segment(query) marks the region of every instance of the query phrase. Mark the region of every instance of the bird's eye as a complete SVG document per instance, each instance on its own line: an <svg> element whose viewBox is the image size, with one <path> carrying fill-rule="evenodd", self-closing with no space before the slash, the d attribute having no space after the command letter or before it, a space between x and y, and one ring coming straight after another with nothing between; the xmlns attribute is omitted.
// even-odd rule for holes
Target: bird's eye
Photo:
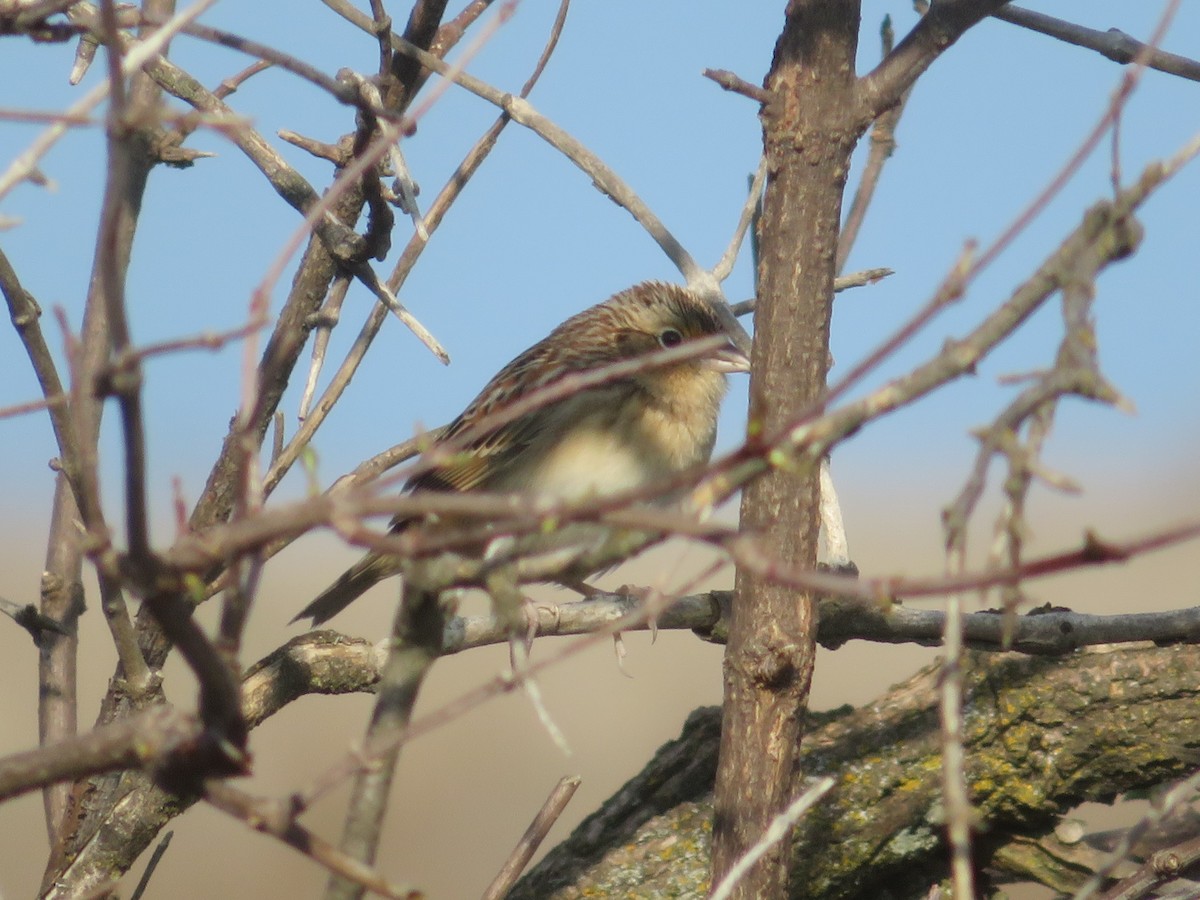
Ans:
<svg viewBox="0 0 1200 900"><path fill-rule="evenodd" d="M675 347L681 344L683 340L683 336L677 329L669 328L661 332L659 336L659 343L665 348L670 348Z"/></svg>

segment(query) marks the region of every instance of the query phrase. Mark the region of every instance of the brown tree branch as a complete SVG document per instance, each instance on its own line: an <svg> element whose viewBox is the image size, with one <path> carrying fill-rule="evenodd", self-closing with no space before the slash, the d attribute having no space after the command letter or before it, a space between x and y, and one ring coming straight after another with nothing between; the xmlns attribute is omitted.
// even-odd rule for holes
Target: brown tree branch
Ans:
<svg viewBox="0 0 1200 900"><path fill-rule="evenodd" d="M386 283L387 289L394 293L399 291L448 211L494 148L501 133L511 119L503 113L474 144L432 203L403 251ZM356 340L311 413L305 415L303 424L272 464L264 480L264 491L269 494L299 456L347 387L386 318L386 311L377 304L364 323ZM542 53L520 92L521 97L528 96L539 79L559 40L567 6L563 2ZM331 8L361 27L366 27L358 10L335 2ZM453 46L454 40L439 45L441 54ZM314 370L320 362L314 349Z"/></svg>
<svg viewBox="0 0 1200 900"><path fill-rule="evenodd" d="M1200 62L1150 46L1115 28L1100 31L1017 6L1011 3L990 14L995 18L1047 35L1061 41L1093 50L1115 62L1126 65L1140 60L1146 67L1194 81L1200 81Z"/></svg>
<svg viewBox="0 0 1200 900"><path fill-rule="evenodd" d="M1193 710L1200 694L1192 674L1200 661L1200 646L1162 648L1120 648L1083 653L1058 661L998 656L966 657L968 778L974 807L986 829L975 850L980 868L1012 832L1027 833L1051 826L1057 814L1083 800L1109 800L1122 791L1148 787L1193 770L1192 751L1186 749L1200 738ZM947 874L940 794L936 664L859 710L817 715L801 748L802 764L809 775L831 774L838 782L832 794L801 823L791 855L791 898L878 898L884 888L897 898L919 898ZM509 895L512 900L610 894L632 870L639 873L639 891L666 896L703 892L708 884L707 845L713 810L711 796L719 726L716 709L693 712L680 738L662 747L655 759L544 859Z"/></svg>
<svg viewBox="0 0 1200 900"><path fill-rule="evenodd" d="M1200 642L1200 606L1161 612L1102 616L1042 606L1010 620L1003 611L980 611L963 616L963 637L969 649L998 652L1012 651L1037 656L1065 656L1088 646L1152 641L1161 645ZM826 597L819 599L818 643L832 651L854 640L896 644L911 643L932 647L941 646L945 629L945 613L874 600L848 597ZM622 631L645 630L652 626L639 614L641 603L634 597L599 593L584 600L539 609L535 636L563 636L589 634L618 625ZM714 591L675 599L658 612L654 627L660 630L691 629L705 640L726 643L733 596L731 591ZM452 654L482 646L502 644L509 639L508 627L502 616L489 614L449 619L443 640L443 654Z"/></svg>
<svg viewBox="0 0 1200 900"><path fill-rule="evenodd" d="M862 127L896 104L930 65L971 27L1006 4L1008 0L942 0L934 4L915 26L873 71L858 80L857 100L861 107Z"/></svg>
<svg viewBox="0 0 1200 900"><path fill-rule="evenodd" d="M164 766L173 754L189 752L201 733L194 718L167 706L158 706L113 724L94 729L87 734L70 737L53 744L0 759L0 799L9 799L38 788L104 772Z"/></svg>
<svg viewBox="0 0 1200 900"><path fill-rule="evenodd" d="M760 258L747 432L751 446L784 426L789 411L779 398L794 398L800 405L815 402L825 391L829 332L842 197L851 153L866 123L852 120L855 97L854 67L859 13L857 0L800 0L790 3L765 88L773 96L762 112L764 153L770 173L759 226ZM723 723L713 826L712 881L718 883L759 840L796 793L794 762L814 664L816 624L812 598L783 587L758 573L739 567L736 584L737 597L726 647ZM815 566L819 520L816 466L799 473L775 468L749 483L742 497L741 526L765 542L771 555L801 566ZM730 896L745 899L784 896L788 840L773 845L737 884Z"/></svg>
<svg viewBox="0 0 1200 900"><path fill-rule="evenodd" d="M1158 888L1168 883L1200 862L1200 838L1194 838L1176 846L1155 852L1137 871L1123 879L1100 896L1102 900L1139 900L1150 895ZM1085 895L1080 892L1081 900Z"/></svg>
<svg viewBox="0 0 1200 900"><path fill-rule="evenodd" d="M348 638L331 631L316 631L297 637L250 669L243 680L243 712L250 725L254 727L290 703L311 693L354 693L375 690L385 656L373 642ZM1200 608L1160 613L1099 616L1052 610L1017 617L1011 631L1012 648L1028 654L1061 656L1083 646L1121 641L1200 642ZM146 779L130 783L124 803L110 811L104 831L116 835L138 835L130 846L86 842L69 875L72 884L100 882L120 874L123 868L111 869L123 858L129 866L170 818L185 809L191 800L173 799ZM939 645L944 626L943 613L900 606L883 607L878 602L833 598L820 601L820 642L831 649L855 639ZM628 597L610 597L560 605L555 616L541 614L540 634L590 634L600 627L647 628L644 618L638 623L639 602ZM660 613L658 628L699 628L711 640L722 640L732 594L726 591L681 598ZM507 625L494 615L449 620L444 629L444 652L451 653L508 640ZM994 651L1004 649L1006 625L1002 614L983 612L964 616L964 636L970 646ZM0 760L0 773L8 771L9 760ZM708 783L711 787L712 759L708 759ZM109 735L128 725L117 723ZM1067 657L1068 666L1080 656ZM717 720L711 726L715 741ZM139 767L145 760L127 763ZM94 734L77 740L90 741Z"/></svg>

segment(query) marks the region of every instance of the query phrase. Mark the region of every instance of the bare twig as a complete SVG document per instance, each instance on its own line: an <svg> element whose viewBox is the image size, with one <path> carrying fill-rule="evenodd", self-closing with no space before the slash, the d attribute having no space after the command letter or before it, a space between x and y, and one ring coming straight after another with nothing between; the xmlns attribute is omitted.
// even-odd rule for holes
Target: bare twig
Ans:
<svg viewBox="0 0 1200 900"><path fill-rule="evenodd" d="M1193 838L1168 848L1156 851L1138 870L1107 890L1102 896L1102 900L1137 900L1149 896L1159 888L1186 872L1200 860L1200 838ZM1164 892L1156 895L1165 897L1180 895Z"/></svg>
<svg viewBox="0 0 1200 900"><path fill-rule="evenodd" d="M846 215L838 245L836 269L839 273L844 269L867 213L886 162L896 148L895 132L911 91L911 85L895 104L887 109L876 119L871 131L869 155L849 210ZM893 50L894 35L890 16L885 16L881 31L882 55L886 58Z"/></svg>
<svg viewBox="0 0 1200 900"><path fill-rule="evenodd" d="M837 293L851 288L860 287L872 284L895 273L890 268L873 268L837 277L834 282L834 292ZM752 313L758 304L756 298L752 298L729 305L734 315L740 317Z"/></svg>
<svg viewBox="0 0 1200 900"><path fill-rule="evenodd" d="M380 62L377 75L382 79L391 73L393 55L390 42L392 23L391 17L387 13L382 0L370 0L374 31L377 37L379 45Z"/></svg>
<svg viewBox="0 0 1200 900"><path fill-rule="evenodd" d="M209 804L238 819L255 830L273 837L292 847L340 878L348 880L360 888L366 888L394 900L420 900L424 895L417 890L392 885L377 871L349 857L295 821L295 811L288 803L252 797L224 782L211 780L205 784L204 798Z"/></svg>
<svg viewBox="0 0 1200 900"><path fill-rule="evenodd" d="M564 776L555 787L494 879L482 895L483 900L503 900L524 870L551 828L558 819L573 796L581 781L580 776Z"/></svg>
<svg viewBox="0 0 1200 900"><path fill-rule="evenodd" d="M1200 81L1200 61L1164 51L1151 44L1144 43L1115 28L1100 31L1017 6L1011 3L990 14L995 18L1044 34L1062 41L1093 50L1113 61L1122 64L1143 63L1146 67L1194 81Z"/></svg>
<svg viewBox="0 0 1200 900"><path fill-rule="evenodd" d="M502 109L515 121L533 131L561 152L591 178L597 188L632 214L684 276L690 286L710 284L708 275L633 190L607 165L568 133L540 114L523 98L504 93L461 71L456 71L435 56L411 45L396 37L393 42L394 49ZM363 28L369 28L369 18L342 0L324 0L328 6L350 21Z"/></svg>
<svg viewBox="0 0 1200 900"><path fill-rule="evenodd" d="M46 341L40 325L42 310L32 295L24 289L7 256L0 249L0 291L4 294L11 321L24 346L50 412L49 417L59 451L61 462L70 478L78 461L74 430L69 412L59 398L66 399L65 390L52 354Z"/></svg>
<svg viewBox="0 0 1200 900"><path fill-rule="evenodd" d="M1197 772L1174 787L1164 796L1156 808L1152 808L1133 826L1127 830L1118 845L1106 860L1104 864L1097 869L1083 886L1073 895L1072 900L1085 900L1096 895L1105 881L1119 864L1127 859L1130 849L1149 828L1166 818L1177 806L1194 798L1200 788L1200 772ZM1111 900L1115 900L1121 894L1115 894ZM1105 900L1110 900L1107 894Z"/></svg>
<svg viewBox="0 0 1200 900"><path fill-rule="evenodd" d="M305 385L299 404L298 418L301 422L308 418L320 373L324 364L332 329L338 323L343 304L351 282L349 275L343 273L337 276L317 316L311 358ZM285 449L282 445L277 453L273 453L264 488L268 494L273 486L271 475Z"/></svg>
<svg viewBox="0 0 1200 900"><path fill-rule="evenodd" d="M108 96L110 85L108 81L104 81L68 109L64 120L53 124L23 153L18 156L0 178L0 199L7 195L15 185L25 180L36 170L38 162L67 131L69 122L88 113L102 102ZM188 23L197 17L213 4L216 0L199 0L144 40L138 42L122 59L121 68L123 74L127 75L139 70L146 61L152 58Z"/></svg>
<svg viewBox="0 0 1200 900"><path fill-rule="evenodd" d="M1035 608L1009 626L1003 614L995 612L970 613L962 617L963 643L972 650L1016 652L1042 656L1065 656L1087 646L1150 641L1162 644L1200 642L1200 607L1161 612L1100 616L1060 609ZM925 610L863 598L827 597L818 602L821 616L817 641L834 650L852 640L941 646L946 628L946 614L937 610ZM538 617L538 636L588 634L620 622L622 630L639 630L650 625L636 622L637 598L600 593L582 601L555 605L552 611ZM658 613L657 627L664 630L691 629L710 640L723 641L729 613L730 591L716 591L674 599ZM447 623L443 653L450 654L480 646L502 644L507 638L504 622L493 614L454 619Z"/></svg>
<svg viewBox="0 0 1200 900"><path fill-rule="evenodd" d="M712 271L713 277L719 282L725 280L731 272L748 229L752 222L759 205L767 174L767 162L764 157L760 162L750 186L749 193L733 235L727 248Z"/></svg>
<svg viewBox="0 0 1200 900"><path fill-rule="evenodd" d="M376 297L394 315L444 364L448 365L450 361L449 354L437 340L399 301L386 284L382 283L372 268L364 262L350 267L355 275Z"/></svg>
<svg viewBox="0 0 1200 900"><path fill-rule="evenodd" d="M35 412L45 411L53 407L66 405L69 399L64 395L59 395L46 398L33 400L4 407L0 407L0 419L15 417Z"/></svg>
<svg viewBox="0 0 1200 900"><path fill-rule="evenodd" d="M168 831L153 852L135 889L131 895L129 900L139 900L143 897L153 875L169 846L174 834L174 831Z"/></svg>
<svg viewBox="0 0 1200 900"><path fill-rule="evenodd" d="M22 605L0 596L0 614L7 616L16 624L25 629L31 636L36 646L40 646L51 639L51 633L65 636L71 634L66 628L55 620L41 613L35 605L31 603Z"/></svg>
<svg viewBox="0 0 1200 900"><path fill-rule="evenodd" d="M719 541L741 565L753 568L781 582L830 594L870 598L932 597L1019 583L1030 578L1041 577L1081 567L1124 562L1133 555L1146 553L1179 543L1200 539L1200 520L1193 520L1156 530L1127 542L1111 543L1090 532L1085 533L1079 548L1028 560L1016 566L928 578L857 578L799 569L768 558L744 536Z"/></svg>
<svg viewBox="0 0 1200 900"><path fill-rule="evenodd" d="M941 684L940 704L942 762L941 780L947 830L951 853L951 877L954 900L975 900L974 876L971 855L972 812L967 781L963 729L963 648L961 598L956 592L948 598L944 637L945 656L940 677ZM963 563L963 556L953 551L950 555L960 569Z"/></svg>
<svg viewBox="0 0 1200 900"><path fill-rule="evenodd" d="M740 94L761 104L767 103L770 97L769 93L760 86L747 81L731 71L720 69L706 69L701 73L704 77L708 78L727 91Z"/></svg>

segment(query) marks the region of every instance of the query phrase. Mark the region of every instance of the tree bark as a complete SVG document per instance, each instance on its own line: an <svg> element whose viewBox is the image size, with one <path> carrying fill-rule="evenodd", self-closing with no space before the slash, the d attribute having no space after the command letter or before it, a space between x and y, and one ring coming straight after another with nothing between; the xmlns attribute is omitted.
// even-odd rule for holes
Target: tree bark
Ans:
<svg viewBox="0 0 1200 900"><path fill-rule="evenodd" d="M982 869L1018 835L1041 835L1051 829L1057 816L1082 801L1110 801L1121 792L1147 788L1192 772L1200 725L1195 716L1200 687L1194 676L1200 663L1200 646L1126 647L1084 651L1064 660L972 653L967 656L965 735L972 803L980 819L975 863ZM940 755L937 681L940 667L934 664L862 709L811 716L800 762L809 777L833 775L837 786L797 827L790 857L790 898L921 898L948 873L940 794ZM682 733L521 881L508 900L618 895L634 884L641 896L698 896L707 889L710 830L714 819L711 780L716 768L718 709L705 707L692 713Z"/></svg>
<svg viewBox="0 0 1200 900"><path fill-rule="evenodd" d="M770 95L762 114L765 150L770 172L760 228L760 263L748 434L751 446L778 435L800 411L818 399L825 388L831 304L842 200L851 153L863 127L852 118L859 9L857 0L793 0L764 86ZM786 806L792 791L795 759L814 661L816 625L812 598L761 576L739 570L725 662L724 722L715 803L713 866L714 883L764 834L772 818ZM750 485L742 499L742 528L762 542L765 552L787 563L815 566L818 528L817 462L811 458L786 469L777 467ZM786 841L772 848L741 882L734 896L749 898L782 895Z"/></svg>

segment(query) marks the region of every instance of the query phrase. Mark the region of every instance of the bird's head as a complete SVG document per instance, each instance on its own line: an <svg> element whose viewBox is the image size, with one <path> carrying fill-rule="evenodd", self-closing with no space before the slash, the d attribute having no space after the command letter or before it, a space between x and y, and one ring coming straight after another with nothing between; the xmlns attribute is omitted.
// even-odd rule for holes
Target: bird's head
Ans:
<svg viewBox="0 0 1200 900"><path fill-rule="evenodd" d="M668 349L705 339L712 346L701 354L667 366L648 369L638 380L653 382L686 375L715 374L749 371L750 338L725 305L710 301L682 287L662 282L644 282L619 293L583 314L592 318L587 332L596 335L596 353L608 356L612 362L644 357L661 349Z"/></svg>

